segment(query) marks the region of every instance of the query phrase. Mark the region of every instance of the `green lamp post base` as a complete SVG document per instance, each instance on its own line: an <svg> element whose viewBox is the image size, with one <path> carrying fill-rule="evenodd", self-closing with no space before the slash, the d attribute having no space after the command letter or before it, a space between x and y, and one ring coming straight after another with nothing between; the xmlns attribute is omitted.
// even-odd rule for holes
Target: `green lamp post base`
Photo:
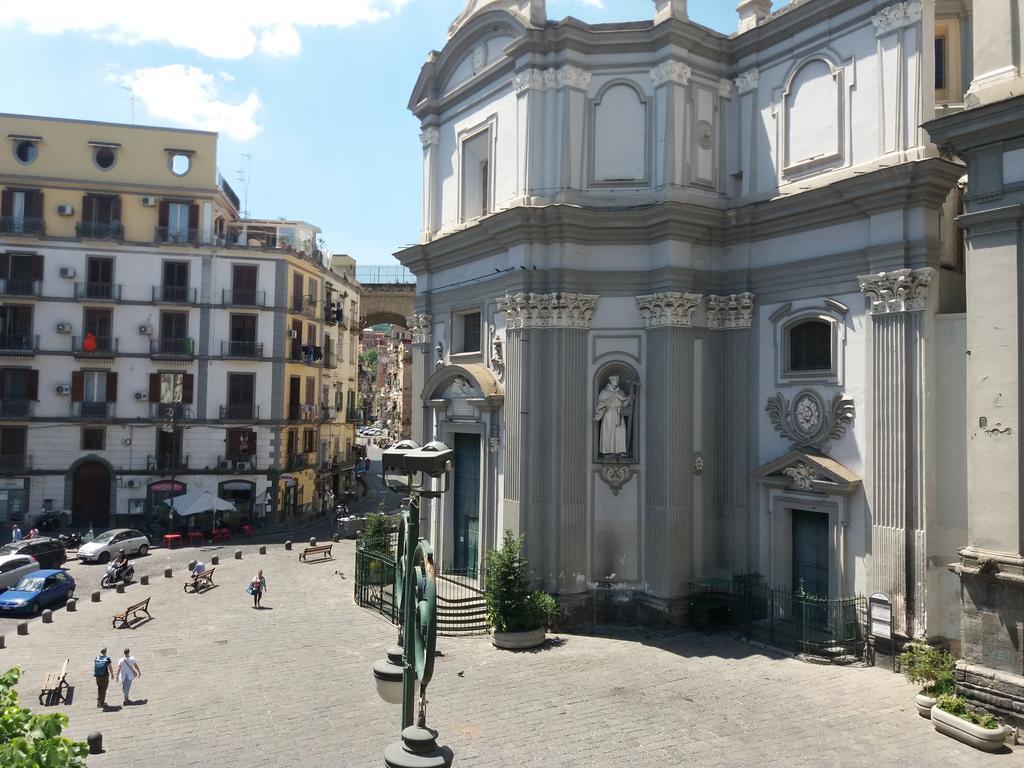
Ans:
<svg viewBox="0 0 1024 768"><path fill-rule="evenodd" d="M445 755L437 746L436 740L438 733L432 729L416 726L409 726L402 731L402 741L388 746L385 750L385 768L448 768L449 764Z"/></svg>

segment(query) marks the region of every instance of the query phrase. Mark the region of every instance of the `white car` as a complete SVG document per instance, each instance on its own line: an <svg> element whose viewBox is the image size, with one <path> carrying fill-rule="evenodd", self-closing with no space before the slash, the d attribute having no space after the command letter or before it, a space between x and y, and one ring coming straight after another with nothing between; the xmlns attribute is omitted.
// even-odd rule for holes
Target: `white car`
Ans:
<svg viewBox="0 0 1024 768"><path fill-rule="evenodd" d="M40 566L37 560L29 555L9 555L0 557L0 590L7 590L16 584L25 575L40 570Z"/></svg>
<svg viewBox="0 0 1024 768"><path fill-rule="evenodd" d="M78 550L78 557L79 561L105 563L116 557L120 549L124 549L127 555L145 556L149 550L149 542L146 536L137 530L120 528L109 530L99 535L92 541L81 545Z"/></svg>

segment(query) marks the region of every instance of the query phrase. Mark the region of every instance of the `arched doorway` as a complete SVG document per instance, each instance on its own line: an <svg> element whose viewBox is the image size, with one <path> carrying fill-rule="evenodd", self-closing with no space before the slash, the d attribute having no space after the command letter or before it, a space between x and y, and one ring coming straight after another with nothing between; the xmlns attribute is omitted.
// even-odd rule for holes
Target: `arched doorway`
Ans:
<svg viewBox="0 0 1024 768"><path fill-rule="evenodd" d="M74 526L85 527L93 525L103 527L109 523L110 515L111 476L109 469L104 464L94 461L88 461L75 468L73 476L72 505L72 522Z"/></svg>

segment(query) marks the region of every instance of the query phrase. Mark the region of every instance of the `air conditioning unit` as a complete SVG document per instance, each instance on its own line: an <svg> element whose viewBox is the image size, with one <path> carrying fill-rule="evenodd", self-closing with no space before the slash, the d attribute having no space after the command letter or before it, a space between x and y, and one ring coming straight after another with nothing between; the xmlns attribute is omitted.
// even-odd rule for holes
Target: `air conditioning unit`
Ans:
<svg viewBox="0 0 1024 768"><path fill-rule="evenodd" d="M134 488L138 486L138 481L134 479L127 479L124 485L128 488Z"/></svg>
<svg viewBox="0 0 1024 768"><path fill-rule="evenodd" d="M143 324L138 327L138 333L141 335L150 335L152 332L152 328L147 324Z"/></svg>
<svg viewBox="0 0 1024 768"><path fill-rule="evenodd" d="M227 460L221 460L219 463L219 470L230 470L234 469L234 462Z"/></svg>
<svg viewBox="0 0 1024 768"><path fill-rule="evenodd" d="M57 206L57 211L58 215L65 216L70 216L74 214L74 209L72 205L68 204L61 204Z"/></svg>
<svg viewBox="0 0 1024 768"><path fill-rule="evenodd" d="M297 331L293 330L289 330L288 333L288 338L293 339L297 338L299 336L298 335Z"/></svg>
<svg viewBox="0 0 1024 768"><path fill-rule="evenodd" d="M74 268L68 266L64 266L60 268L59 273L60 277L66 279L72 279L76 277L76 272Z"/></svg>
<svg viewBox="0 0 1024 768"><path fill-rule="evenodd" d="M147 400L147 393L143 392L137 392L133 394L136 401L143 401Z"/></svg>
<svg viewBox="0 0 1024 768"><path fill-rule="evenodd" d="M154 207L157 203L156 197L150 196L142 196L140 199L141 205L148 207Z"/></svg>
<svg viewBox="0 0 1024 768"><path fill-rule="evenodd" d="M70 394L71 389L69 385L57 385L55 389L56 394L65 396Z"/></svg>
<svg viewBox="0 0 1024 768"><path fill-rule="evenodd" d="M56 325L56 329L57 333L64 334L68 334L72 332L72 327L70 323L65 322L61 322Z"/></svg>
<svg viewBox="0 0 1024 768"><path fill-rule="evenodd" d="M241 460L235 462L235 470L238 471L248 472L251 468L251 464L249 460Z"/></svg>

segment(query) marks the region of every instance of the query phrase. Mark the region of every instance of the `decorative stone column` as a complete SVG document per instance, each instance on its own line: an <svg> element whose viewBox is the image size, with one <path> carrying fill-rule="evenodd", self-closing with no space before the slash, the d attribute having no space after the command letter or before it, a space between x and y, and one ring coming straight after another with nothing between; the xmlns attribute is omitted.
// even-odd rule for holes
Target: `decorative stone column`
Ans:
<svg viewBox="0 0 1024 768"><path fill-rule="evenodd" d="M655 88L656 113L664 117L655 127L656 134L655 147L664 147L664 153L656 157L654 168L654 186L685 185L689 176L684 139L687 120L686 111L688 86L692 70L685 62L667 60L650 70L650 76Z"/></svg>
<svg viewBox="0 0 1024 768"><path fill-rule="evenodd" d="M871 322L870 356L872 372L869 387L872 402L871 475L866 479L871 521L869 592L885 592L892 600L894 629L908 637L925 632L927 576L926 525L929 501L926 484L926 415L927 387L926 366L927 297L934 270L928 269L904 269L859 277L861 289L868 299Z"/></svg>
<svg viewBox="0 0 1024 768"><path fill-rule="evenodd" d="M439 227L439 193L435 193L435 185L438 179L437 170L439 151L440 135L439 128L432 126L428 126L421 131L420 138L423 149L423 172L422 231L421 238L422 242L429 242Z"/></svg>
<svg viewBox="0 0 1024 768"><path fill-rule="evenodd" d="M412 344L415 350L413 355L412 400L416 405L412 408L412 418L411 431L413 438L422 444L432 437L433 419L429 417L428 406L421 401L420 397L426 380L432 371L432 346L433 328L431 315L417 313L407 318L407 326L412 334Z"/></svg>
<svg viewBox="0 0 1024 768"><path fill-rule="evenodd" d="M498 309L506 314L505 377L504 527L526 535L526 549L532 565L547 589L561 593L585 590L587 557L586 494L588 448L586 425L588 421L586 338L599 297L592 295L561 293L518 293L497 299Z"/></svg>
<svg viewBox="0 0 1024 768"><path fill-rule="evenodd" d="M739 171L742 175L742 195L749 194L757 190L757 150L760 125L758 105L759 69L753 68L742 72L734 81L739 102L739 120L738 124L740 143Z"/></svg>

